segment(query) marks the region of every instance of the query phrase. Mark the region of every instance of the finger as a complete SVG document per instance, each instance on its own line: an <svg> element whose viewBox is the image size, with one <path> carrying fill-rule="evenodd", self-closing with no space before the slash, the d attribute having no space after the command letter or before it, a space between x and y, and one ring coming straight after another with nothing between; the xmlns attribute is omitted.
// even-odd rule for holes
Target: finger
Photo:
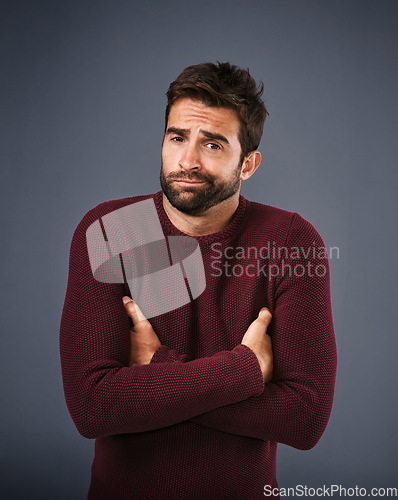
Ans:
<svg viewBox="0 0 398 500"><path fill-rule="evenodd" d="M133 323L136 323L138 320L137 314L134 301L129 297L125 295L122 299L125 309L129 317L132 319Z"/></svg>
<svg viewBox="0 0 398 500"><path fill-rule="evenodd" d="M272 318L272 315L268 308L265 307L260 310L258 317L264 320L265 320L267 326L268 326Z"/></svg>
<svg viewBox="0 0 398 500"><path fill-rule="evenodd" d="M134 324L139 321L141 321L146 320L146 319L139 307L130 297L126 296L124 296L122 300L125 307L127 313L132 320Z"/></svg>
<svg viewBox="0 0 398 500"><path fill-rule="evenodd" d="M134 302L134 305L138 321L147 321L146 317L144 315L139 307L137 303Z"/></svg>

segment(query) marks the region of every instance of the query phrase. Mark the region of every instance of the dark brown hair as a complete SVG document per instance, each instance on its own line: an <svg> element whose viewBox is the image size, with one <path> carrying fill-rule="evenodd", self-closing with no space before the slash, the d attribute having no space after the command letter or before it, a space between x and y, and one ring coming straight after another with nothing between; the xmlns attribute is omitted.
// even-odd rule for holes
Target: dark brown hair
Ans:
<svg viewBox="0 0 398 500"><path fill-rule="evenodd" d="M241 123L239 134L239 139L242 150L241 161L249 152L258 149L263 131L264 122L268 113L261 97L264 87L261 81L258 86L248 71L227 62L218 64L210 63L203 63L185 68L177 78L170 85L166 95L168 100L165 118L166 128L171 107L177 100L188 98L198 100L209 106L229 108L235 111Z"/></svg>

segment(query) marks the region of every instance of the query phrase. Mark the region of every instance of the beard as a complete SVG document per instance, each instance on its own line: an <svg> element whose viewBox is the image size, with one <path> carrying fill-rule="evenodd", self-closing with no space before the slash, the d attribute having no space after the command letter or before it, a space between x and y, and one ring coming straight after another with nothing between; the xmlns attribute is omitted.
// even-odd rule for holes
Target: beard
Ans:
<svg viewBox="0 0 398 500"><path fill-rule="evenodd" d="M217 182L216 178L209 174L204 174L193 171L193 172L184 171L171 173L165 176L163 167L164 163L162 159L162 166L160 176L160 181L163 192L172 206L178 210L188 215L200 215L204 213L212 207L232 197L240 188L241 182L240 177L242 161L238 164L229 181ZM187 180L204 182L204 185L181 188L175 186L174 181Z"/></svg>

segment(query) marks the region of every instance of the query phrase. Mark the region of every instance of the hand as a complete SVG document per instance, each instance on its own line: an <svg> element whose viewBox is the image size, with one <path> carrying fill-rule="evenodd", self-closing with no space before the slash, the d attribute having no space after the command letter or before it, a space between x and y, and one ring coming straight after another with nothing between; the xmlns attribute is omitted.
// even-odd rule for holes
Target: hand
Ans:
<svg viewBox="0 0 398 500"><path fill-rule="evenodd" d="M137 305L131 298L124 296L123 301L126 311L133 323L133 326L130 331L131 337L131 342L129 362L129 366L135 364L142 365L149 364L155 352L161 344L149 321L145 317Z"/></svg>
<svg viewBox="0 0 398 500"><path fill-rule="evenodd" d="M256 320L253 321L242 338L241 344L245 345L251 349L256 355L260 365L261 370L263 374L264 382L266 383L271 381L273 372L273 355L271 337L266 332L272 317L270 311L266 308L262 308Z"/></svg>

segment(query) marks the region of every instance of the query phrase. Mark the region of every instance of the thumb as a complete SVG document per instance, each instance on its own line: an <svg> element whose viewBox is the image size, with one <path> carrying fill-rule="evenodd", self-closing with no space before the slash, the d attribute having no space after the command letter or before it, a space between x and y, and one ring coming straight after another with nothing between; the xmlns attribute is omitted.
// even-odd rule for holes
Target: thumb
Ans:
<svg viewBox="0 0 398 500"><path fill-rule="evenodd" d="M258 317L262 319L266 322L266 326L268 326L271 321L272 317L272 315L268 308L264 307L260 310Z"/></svg>
<svg viewBox="0 0 398 500"><path fill-rule="evenodd" d="M130 297L126 296L122 298L124 306L128 315L132 320L134 325L137 321L141 321L146 320L146 319L139 307Z"/></svg>

